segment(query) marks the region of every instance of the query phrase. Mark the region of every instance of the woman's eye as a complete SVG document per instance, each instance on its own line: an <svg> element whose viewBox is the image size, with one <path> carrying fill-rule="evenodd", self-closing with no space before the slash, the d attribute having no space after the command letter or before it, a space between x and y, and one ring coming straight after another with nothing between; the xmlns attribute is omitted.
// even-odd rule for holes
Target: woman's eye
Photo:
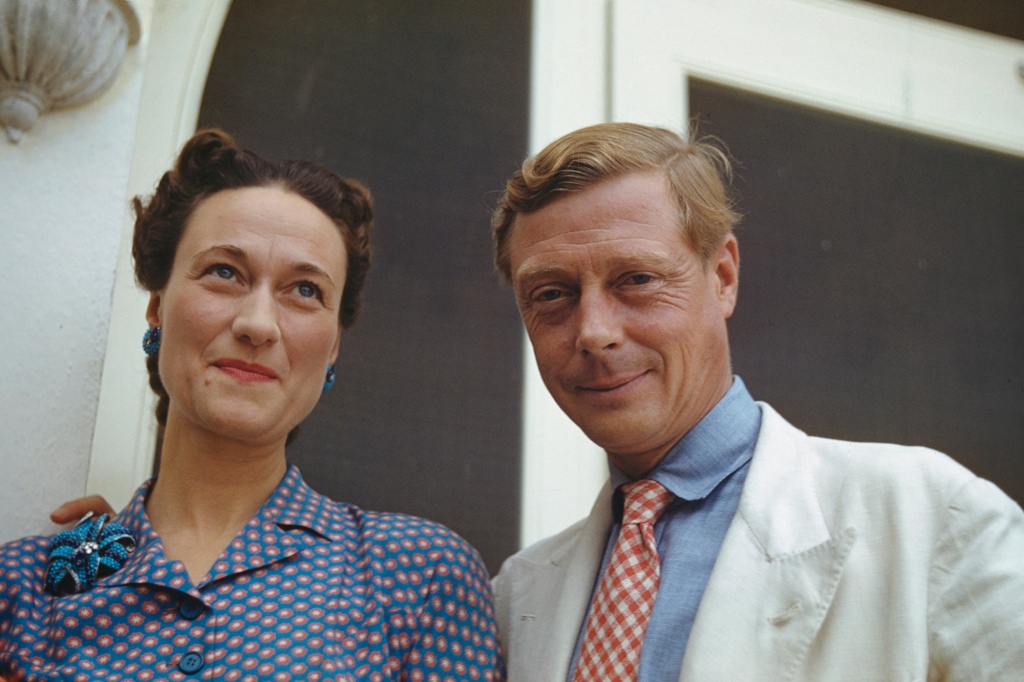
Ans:
<svg viewBox="0 0 1024 682"><path fill-rule="evenodd" d="M219 278L229 280L235 277L235 269L229 266L221 264L213 266L210 270L210 272Z"/></svg>
<svg viewBox="0 0 1024 682"><path fill-rule="evenodd" d="M304 298L319 298L320 292L317 286L308 282L303 282L297 285L296 290L299 295Z"/></svg>

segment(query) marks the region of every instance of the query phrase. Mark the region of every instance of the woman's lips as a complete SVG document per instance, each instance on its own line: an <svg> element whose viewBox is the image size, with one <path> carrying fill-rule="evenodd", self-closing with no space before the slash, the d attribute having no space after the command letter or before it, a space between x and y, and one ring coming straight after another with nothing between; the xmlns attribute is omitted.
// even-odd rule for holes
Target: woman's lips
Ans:
<svg viewBox="0 0 1024 682"><path fill-rule="evenodd" d="M214 362L213 365L225 373L241 381L250 382L271 381L277 379L277 374L271 369L261 365L234 359L221 359Z"/></svg>

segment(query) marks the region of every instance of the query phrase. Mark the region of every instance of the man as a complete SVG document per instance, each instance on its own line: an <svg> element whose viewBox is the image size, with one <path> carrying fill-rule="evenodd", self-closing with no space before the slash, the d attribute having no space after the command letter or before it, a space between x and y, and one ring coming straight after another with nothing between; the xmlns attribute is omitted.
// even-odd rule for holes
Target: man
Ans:
<svg viewBox="0 0 1024 682"><path fill-rule="evenodd" d="M755 403L731 369L726 324L737 302L739 253L723 179L730 173L727 158L711 145L687 142L670 131L631 124L604 124L570 133L527 161L511 179L494 217L497 269L512 286L545 384L559 405L608 456L611 480L584 521L509 558L494 582L500 626L513 682L579 680L1024 680L1024 513L1009 497L943 455L924 449L809 438L763 403Z"/></svg>

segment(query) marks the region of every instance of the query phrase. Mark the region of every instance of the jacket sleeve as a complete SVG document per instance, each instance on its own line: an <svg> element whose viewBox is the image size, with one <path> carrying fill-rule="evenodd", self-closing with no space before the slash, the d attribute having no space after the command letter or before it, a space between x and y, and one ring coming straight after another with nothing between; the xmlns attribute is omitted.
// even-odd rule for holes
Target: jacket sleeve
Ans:
<svg viewBox="0 0 1024 682"><path fill-rule="evenodd" d="M508 652L509 622L510 603L508 579L508 560L506 560L497 576L492 579L491 584L493 592L496 624L504 650Z"/></svg>
<svg viewBox="0 0 1024 682"><path fill-rule="evenodd" d="M1024 666L1024 514L1019 506L993 484L978 477L963 485L946 508L948 523L937 540L929 577L929 615L930 680L1020 680Z"/></svg>

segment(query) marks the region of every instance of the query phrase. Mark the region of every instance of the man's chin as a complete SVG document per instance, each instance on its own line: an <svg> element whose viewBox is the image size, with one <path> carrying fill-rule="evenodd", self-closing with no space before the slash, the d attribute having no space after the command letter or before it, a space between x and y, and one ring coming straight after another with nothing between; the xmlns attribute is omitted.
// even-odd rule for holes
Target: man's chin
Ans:
<svg viewBox="0 0 1024 682"><path fill-rule="evenodd" d="M648 443L652 429L648 425L632 420L594 420L597 424L580 425L587 437L609 453L620 453L624 456L642 453L649 449Z"/></svg>

